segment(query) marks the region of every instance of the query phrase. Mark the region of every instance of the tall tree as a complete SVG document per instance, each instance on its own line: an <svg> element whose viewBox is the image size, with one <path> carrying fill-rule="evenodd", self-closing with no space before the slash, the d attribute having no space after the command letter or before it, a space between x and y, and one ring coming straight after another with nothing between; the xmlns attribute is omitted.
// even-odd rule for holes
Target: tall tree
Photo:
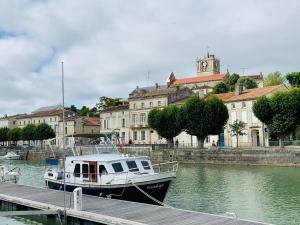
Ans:
<svg viewBox="0 0 300 225"><path fill-rule="evenodd" d="M8 141L8 133L9 129L6 127L2 128L0 128L0 142L4 143L3 144Z"/></svg>
<svg viewBox="0 0 300 225"><path fill-rule="evenodd" d="M270 73L265 77L263 83L264 81L264 86L269 86L278 85L284 83L285 79L282 75L280 71L277 71Z"/></svg>
<svg viewBox="0 0 300 225"><path fill-rule="evenodd" d="M230 91L234 91L235 87L235 85L240 77L239 74L235 73L234 73L230 75L225 78L224 82L227 86L229 90Z"/></svg>
<svg viewBox="0 0 300 225"><path fill-rule="evenodd" d="M239 140L239 136L242 136L246 134L244 131L245 127L245 123L241 121L236 120L236 121L233 122L233 124L229 124L229 128L231 132L232 137L233 136L236 136L237 140L237 149L239 145L238 146Z"/></svg>
<svg viewBox="0 0 300 225"><path fill-rule="evenodd" d="M252 79L248 77L242 77L237 81L241 84L246 88L249 89L257 88L257 83Z"/></svg>
<svg viewBox="0 0 300 225"><path fill-rule="evenodd" d="M111 98L104 96L102 96L101 98L100 96L99 103L96 104L96 106L98 109L100 111L108 108L114 106L122 105L122 103L123 103L121 98Z"/></svg>
<svg viewBox="0 0 300 225"><path fill-rule="evenodd" d="M280 147L283 147L283 142L284 138L294 132L297 127L300 126L300 117L299 119L300 111L300 89L295 88L286 92L279 92L275 94L270 98L264 97L259 98L253 105L253 111L256 117L266 124L269 130L270 136L275 138L279 138L279 143Z"/></svg>
<svg viewBox="0 0 300 225"><path fill-rule="evenodd" d="M177 136L182 130L183 129L182 122L182 109L176 106L172 105L170 105L161 110L159 109L154 109L149 112L148 119L148 123L150 127L157 131L158 134L162 137L167 139L169 147L173 147L174 143L173 142L173 138Z"/></svg>
<svg viewBox="0 0 300 225"><path fill-rule="evenodd" d="M79 112L78 111L77 107L75 105L71 105L70 108L71 111L75 113Z"/></svg>
<svg viewBox="0 0 300 225"><path fill-rule="evenodd" d="M17 141L21 140L21 129L19 128L13 128L9 130L7 134L8 138L8 141L13 141L16 145Z"/></svg>
<svg viewBox="0 0 300 225"><path fill-rule="evenodd" d="M43 124L40 124L36 127L35 132L35 138L36 140L40 140L41 142L41 147L43 142L43 140L50 139L55 137L55 133L51 127L47 124L45 123L41 123Z"/></svg>
<svg viewBox="0 0 300 225"><path fill-rule="evenodd" d="M288 73L286 76L286 78L293 87L300 87L300 72L290 72L292 73Z"/></svg>
<svg viewBox="0 0 300 225"><path fill-rule="evenodd" d="M26 125L23 129L22 127L21 134L21 139L25 141L29 141L29 145L30 145L30 141L31 141L35 140L36 126L33 124L30 124Z"/></svg>
<svg viewBox="0 0 300 225"><path fill-rule="evenodd" d="M90 110L89 109L89 108L85 106L81 106L83 107L81 108L79 113L81 117L82 116L87 116L88 115Z"/></svg>
<svg viewBox="0 0 300 225"><path fill-rule="evenodd" d="M184 127L188 134L196 136L198 141L198 147L203 148L204 139L209 135L214 134L219 134L223 130L226 123L228 119L228 113L227 108L222 101L216 98L216 97L205 100L196 96L192 97L184 104L183 109L184 122L185 126Z"/></svg>
<svg viewBox="0 0 300 225"><path fill-rule="evenodd" d="M229 91L229 89L227 85L223 82L220 82L216 84L213 88L212 93L215 94L225 93Z"/></svg>

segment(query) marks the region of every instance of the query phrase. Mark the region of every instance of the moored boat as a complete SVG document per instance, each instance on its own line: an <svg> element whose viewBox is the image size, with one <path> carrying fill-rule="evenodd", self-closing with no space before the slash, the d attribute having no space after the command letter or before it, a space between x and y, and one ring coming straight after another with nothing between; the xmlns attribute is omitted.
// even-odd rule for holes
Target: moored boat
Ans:
<svg viewBox="0 0 300 225"><path fill-rule="evenodd" d="M19 155L14 152L10 151L11 152L7 152L6 155L0 157L0 159L7 160L19 160L20 159L20 155Z"/></svg>
<svg viewBox="0 0 300 225"><path fill-rule="evenodd" d="M65 174L63 167L59 168L52 168L47 170L44 176L47 188L59 190L64 190L64 183L66 191L73 191L76 187L81 187L84 194L140 202L152 204L162 204L171 182L176 176L178 166L178 162L173 162L156 165L152 165L148 157L142 156L137 157L116 153L105 153L80 156L70 156L65 158Z"/></svg>
<svg viewBox="0 0 300 225"><path fill-rule="evenodd" d="M18 167L12 168L14 169L8 169L6 166L0 165L0 183L3 182L13 183L17 183L19 179L20 174L21 176L20 169Z"/></svg>

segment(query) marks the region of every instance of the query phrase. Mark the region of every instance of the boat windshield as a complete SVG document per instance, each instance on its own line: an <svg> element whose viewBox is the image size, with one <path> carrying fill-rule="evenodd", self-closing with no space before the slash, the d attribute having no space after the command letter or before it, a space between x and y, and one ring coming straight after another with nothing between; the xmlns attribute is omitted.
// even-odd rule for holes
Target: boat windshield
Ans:
<svg viewBox="0 0 300 225"><path fill-rule="evenodd" d="M86 145L82 145L76 146L77 150L75 150L79 153L81 153L80 155L96 154L105 153L119 153L119 151L112 141L106 136L102 137L100 137L95 144Z"/></svg>

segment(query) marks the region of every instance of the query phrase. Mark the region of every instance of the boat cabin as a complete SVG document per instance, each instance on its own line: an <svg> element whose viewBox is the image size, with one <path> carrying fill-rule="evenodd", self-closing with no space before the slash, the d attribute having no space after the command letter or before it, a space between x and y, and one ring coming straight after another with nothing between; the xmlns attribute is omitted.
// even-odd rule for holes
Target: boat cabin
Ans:
<svg viewBox="0 0 300 225"><path fill-rule="evenodd" d="M140 157L136 157L125 155L106 153L108 154L101 154L81 156L77 156L67 157L65 162L66 177L66 182L73 183L79 183L84 184L91 183L103 185L108 184L114 183L115 184L117 180L119 184L124 183L131 177L153 174L154 172L150 160L146 156ZM60 173L54 174L50 170L48 173L48 178L56 179L59 180L63 179L63 174L61 170Z"/></svg>

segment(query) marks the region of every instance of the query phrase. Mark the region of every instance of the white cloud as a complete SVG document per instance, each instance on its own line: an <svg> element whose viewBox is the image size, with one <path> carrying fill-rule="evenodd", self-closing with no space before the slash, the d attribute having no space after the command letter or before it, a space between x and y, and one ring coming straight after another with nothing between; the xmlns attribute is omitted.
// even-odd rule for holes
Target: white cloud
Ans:
<svg viewBox="0 0 300 225"><path fill-rule="evenodd" d="M214 0L200 1L195 0L183 1L168 0L162 1L145 0L125 1L118 0L106 1L95 0L83 1L75 0L28 1L8 0L0 2L0 114L28 112L38 107L60 103L60 61L65 61L66 93L66 104L93 105L101 95L126 97L135 86L164 82L169 73L173 71L177 76L190 76L195 74L195 58L204 55L207 47L220 58L223 72L230 64L230 70L241 73L240 67L248 67L247 73L270 72L276 70L286 71L298 70L300 24L298 17L300 6L299 1L260 1L256 0L242 1L235 0L223 1ZM146 79L150 71L150 80Z"/></svg>

